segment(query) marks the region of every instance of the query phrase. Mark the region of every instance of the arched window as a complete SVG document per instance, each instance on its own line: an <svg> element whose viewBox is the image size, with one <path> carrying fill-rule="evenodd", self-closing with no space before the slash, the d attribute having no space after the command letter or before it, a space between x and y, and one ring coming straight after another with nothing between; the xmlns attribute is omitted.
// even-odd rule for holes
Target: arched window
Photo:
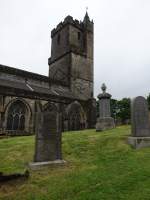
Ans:
<svg viewBox="0 0 150 200"><path fill-rule="evenodd" d="M10 114L9 113L7 120L7 128L8 130L12 130L12 126L13 116Z"/></svg>
<svg viewBox="0 0 150 200"><path fill-rule="evenodd" d="M85 114L82 107L80 103L76 102L73 102L73 103L69 105L67 109L68 117L68 129L71 130L77 130L84 129L86 124L86 121Z"/></svg>
<svg viewBox="0 0 150 200"><path fill-rule="evenodd" d="M19 114L17 113L15 113L13 117L13 121L12 126L13 129L11 130L18 130L19 126Z"/></svg>
<svg viewBox="0 0 150 200"><path fill-rule="evenodd" d="M25 128L25 121L26 107L24 103L22 101L18 100L13 103L11 105L8 111L7 124L7 130L24 130Z"/></svg>
<svg viewBox="0 0 150 200"><path fill-rule="evenodd" d="M81 114L75 111L71 113L70 114L69 120L70 124L70 130L80 130L81 129L81 125L80 121L81 121L80 115Z"/></svg>
<svg viewBox="0 0 150 200"><path fill-rule="evenodd" d="M25 128L25 117L26 116L22 115L21 114L19 126L19 130L24 130Z"/></svg>

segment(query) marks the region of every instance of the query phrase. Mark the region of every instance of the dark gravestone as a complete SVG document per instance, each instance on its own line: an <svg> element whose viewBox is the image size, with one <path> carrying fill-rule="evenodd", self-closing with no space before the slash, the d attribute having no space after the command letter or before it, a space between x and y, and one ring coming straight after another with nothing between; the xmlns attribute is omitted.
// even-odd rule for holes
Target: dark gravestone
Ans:
<svg viewBox="0 0 150 200"><path fill-rule="evenodd" d="M32 169L36 169L40 167L41 166L52 164L59 164L64 162L63 160L62 162L61 141L62 136L61 129L62 119L62 115L58 108L57 108L55 104L53 104L49 103L42 111L43 112L38 111L36 114L36 139L35 150L34 163L31 163L30 165Z"/></svg>
<svg viewBox="0 0 150 200"><path fill-rule="evenodd" d="M150 145L150 122L149 117L148 104L145 98L141 96L139 96L132 100L131 105L131 120L132 132L132 136L130 137L128 137L128 143L133 146L133 147L137 149L145 147L149 147Z"/></svg>
<svg viewBox="0 0 150 200"><path fill-rule="evenodd" d="M132 102L131 109L132 114L131 112L132 131L132 136L139 137L150 137L150 124L149 117L148 104L145 98L141 96L138 96L140 97L136 97Z"/></svg>

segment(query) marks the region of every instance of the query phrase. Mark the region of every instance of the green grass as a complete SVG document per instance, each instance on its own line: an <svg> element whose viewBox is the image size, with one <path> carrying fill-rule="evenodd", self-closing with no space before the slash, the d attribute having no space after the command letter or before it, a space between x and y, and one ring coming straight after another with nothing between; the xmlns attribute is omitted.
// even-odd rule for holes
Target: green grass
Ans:
<svg viewBox="0 0 150 200"><path fill-rule="evenodd" d="M0 199L13 200L13 199L20 200L98 200L125 200L150 200L150 148L138 150L133 149L126 143L127 137L130 133L130 126L123 126L115 129L103 132L95 132L95 130L89 130L73 132L67 132L63 134L63 157L67 162L66 166L45 168L41 171L31 172L30 178L26 181L16 181L0 186ZM32 161L34 149L34 136L29 136L27 137L19 137L4 139L0 140L0 171L7 173L24 172L28 162Z"/></svg>

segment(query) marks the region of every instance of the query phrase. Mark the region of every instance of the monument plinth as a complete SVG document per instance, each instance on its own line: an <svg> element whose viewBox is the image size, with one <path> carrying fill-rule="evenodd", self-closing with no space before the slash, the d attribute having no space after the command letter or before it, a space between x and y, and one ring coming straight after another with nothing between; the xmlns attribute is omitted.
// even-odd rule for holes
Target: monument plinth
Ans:
<svg viewBox="0 0 150 200"><path fill-rule="evenodd" d="M102 84L101 90L102 88L102 93L98 95L99 103L99 118L97 120L96 127L96 131L101 131L114 128L115 126L114 120L111 116L110 103L111 95L108 93L106 93L106 89L107 89L105 84Z"/></svg>

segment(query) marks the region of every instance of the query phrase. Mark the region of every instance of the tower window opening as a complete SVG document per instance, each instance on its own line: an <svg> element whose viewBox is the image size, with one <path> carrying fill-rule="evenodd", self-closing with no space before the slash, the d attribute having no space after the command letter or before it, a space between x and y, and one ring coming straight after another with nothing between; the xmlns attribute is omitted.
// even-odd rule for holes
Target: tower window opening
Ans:
<svg viewBox="0 0 150 200"><path fill-rule="evenodd" d="M57 38L57 44L60 44L60 33Z"/></svg>
<svg viewBox="0 0 150 200"><path fill-rule="evenodd" d="M81 37L81 33L79 32L78 32L78 39L79 41Z"/></svg>

